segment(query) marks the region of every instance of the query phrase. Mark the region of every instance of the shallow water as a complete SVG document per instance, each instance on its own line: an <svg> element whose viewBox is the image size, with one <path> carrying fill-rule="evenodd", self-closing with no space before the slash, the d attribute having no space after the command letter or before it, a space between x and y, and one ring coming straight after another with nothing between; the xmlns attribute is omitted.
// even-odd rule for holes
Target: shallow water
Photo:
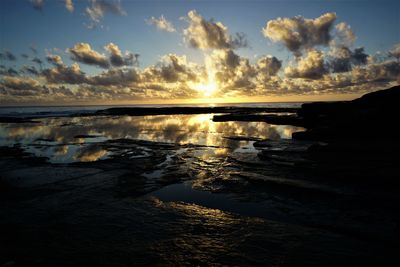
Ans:
<svg viewBox="0 0 400 267"><path fill-rule="evenodd" d="M0 201L0 243L7 244L6 248L0 251L0 257L27 266L32 262L38 262L40 266L130 266L134 265L151 266L163 265L184 266L357 266L367 263L379 264L393 254L384 244L393 244L396 221L393 213L395 202L366 194L359 184L355 186L329 179L323 168L315 169L313 163L304 158L310 143L291 140L291 133L304 130L300 127L271 125L263 122L212 122L212 114L197 115L52 117L37 119L38 123L0 123L0 146L5 146L0 152L0 190L7 189L1 196L7 201ZM254 146L255 140L268 140L265 147ZM268 153L266 158L259 155L261 149Z"/></svg>
<svg viewBox="0 0 400 267"><path fill-rule="evenodd" d="M105 141L122 138L144 140L148 141L207 146L215 146L228 149L232 151L240 151L245 152L246 149L254 149L251 142L231 140L223 137L238 136L266 139L290 139L292 132L304 130L299 127L270 125L263 122L212 122L213 114L202 114L200 115L169 115L147 116L100 116L78 117L61 117L37 119L38 123L0 123L0 146L11 146L19 143L29 152L41 157L47 157L52 163L66 163L76 161L93 161L106 158L111 153L98 146L92 146Z"/></svg>

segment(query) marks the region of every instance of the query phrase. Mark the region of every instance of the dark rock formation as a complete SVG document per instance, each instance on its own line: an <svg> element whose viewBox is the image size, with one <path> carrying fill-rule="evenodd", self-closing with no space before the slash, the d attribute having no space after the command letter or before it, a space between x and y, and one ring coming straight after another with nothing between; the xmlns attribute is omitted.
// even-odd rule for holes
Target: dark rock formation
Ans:
<svg viewBox="0 0 400 267"><path fill-rule="evenodd" d="M271 108L249 107L239 107L226 106L222 107L131 107L111 108L103 110L97 111L95 115L126 115L135 116L154 115L158 115L199 114L222 113L246 113L269 112L295 112L299 109L293 108Z"/></svg>
<svg viewBox="0 0 400 267"><path fill-rule="evenodd" d="M238 113L240 114L230 113L232 114L216 115L212 118L214 122L237 121L263 122L278 125L291 125L303 127L305 122L295 114L283 115L269 114L263 115L265 114L248 114Z"/></svg>
<svg viewBox="0 0 400 267"><path fill-rule="evenodd" d="M298 114L303 121L304 125L308 130L304 132L293 134L293 138L304 140L313 140L331 142L344 141L352 143L364 144L369 147L384 148L383 143L394 142L398 146L398 140L397 132L392 129L399 116L399 110L397 106L400 100L400 86L396 86L389 89L370 93L352 101L324 103L322 102L303 104Z"/></svg>
<svg viewBox="0 0 400 267"><path fill-rule="evenodd" d="M6 116L0 116L0 123L39 123L39 121L35 121L28 118L12 117Z"/></svg>

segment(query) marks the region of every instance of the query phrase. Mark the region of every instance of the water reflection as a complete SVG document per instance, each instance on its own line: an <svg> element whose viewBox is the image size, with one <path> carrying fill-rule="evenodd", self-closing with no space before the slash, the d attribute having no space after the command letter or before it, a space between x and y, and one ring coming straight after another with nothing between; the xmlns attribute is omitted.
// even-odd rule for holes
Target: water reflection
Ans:
<svg viewBox="0 0 400 267"><path fill-rule="evenodd" d="M90 145L108 140L121 138L136 139L158 142L166 142L182 144L190 144L221 147L214 153L221 155L228 153L227 147L231 150L251 148L251 142L232 140L223 137L238 136L255 137L265 139L290 139L293 132L302 130L302 128L291 126L280 126L272 125L262 122L212 122L213 114L201 114L199 115L177 115L139 116L121 116L115 117L111 116L75 117L45 118L41 120L39 124L25 123L14 124L10 123L0 123L0 145L8 146L18 144L29 146L29 152L46 156L56 162L77 161L92 161L103 157L108 153L104 149Z"/></svg>
<svg viewBox="0 0 400 267"><path fill-rule="evenodd" d="M78 152L74 157L74 159L83 162L88 162L95 161L101 158L104 158L107 154L107 150L104 149L100 147L94 146L87 146L78 151Z"/></svg>

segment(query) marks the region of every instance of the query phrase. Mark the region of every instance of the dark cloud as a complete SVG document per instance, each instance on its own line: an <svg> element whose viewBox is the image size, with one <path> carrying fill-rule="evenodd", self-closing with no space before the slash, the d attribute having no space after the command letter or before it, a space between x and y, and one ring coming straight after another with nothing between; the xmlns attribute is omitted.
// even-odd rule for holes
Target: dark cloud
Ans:
<svg viewBox="0 0 400 267"><path fill-rule="evenodd" d="M225 67L232 69L236 68L240 63L240 56L239 56L232 50L226 50L226 51L218 53L218 59L219 63L223 65ZM216 54L217 56L217 53Z"/></svg>
<svg viewBox="0 0 400 267"><path fill-rule="evenodd" d="M354 50L351 55L351 59L353 64L356 65L362 65L367 63L368 58L368 54L365 53L364 47L360 47L355 49Z"/></svg>
<svg viewBox="0 0 400 267"><path fill-rule="evenodd" d="M345 46L338 47L340 48L335 48L331 54L332 55L328 63L330 70L335 73L347 72L352 70L353 66L363 65L367 63L368 56L365 52L364 47L355 48L353 51Z"/></svg>
<svg viewBox="0 0 400 267"><path fill-rule="evenodd" d="M234 34L232 38L231 36L231 47L234 48L241 48L248 47L249 45L246 34L242 32L238 32Z"/></svg>
<svg viewBox="0 0 400 267"><path fill-rule="evenodd" d="M22 53L21 56L22 57L26 59L30 58L29 57L29 55L24 53Z"/></svg>
<svg viewBox="0 0 400 267"><path fill-rule="evenodd" d="M20 75L19 74L19 72L13 68L12 67L6 68L5 65L3 69L3 65L0 71L0 75L16 76Z"/></svg>
<svg viewBox="0 0 400 267"><path fill-rule="evenodd" d="M286 77L293 78L316 79L322 78L324 74L328 73L328 70L324 61L324 56L322 52L315 50L309 50L306 56L300 58L295 66L289 66L285 69L285 73Z"/></svg>
<svg viewBox="0 0 400 267"><path fill-rule="evenodd" d="M34 75L39 75L39 71L33 66L28 66L24 65L21 69L20 71L25 74Z"/></svg>
<svg viewBox="0 0 400 267"><path fill-rule="evenodd" d="M319 45L326 46L329 44L332 39L331 30L336 19L336 13L327 13L315 19L308 19L301 16L297 16L292 18L280 18L268 21L266 25L263 29L264 36L276 42L282 42L289 51L293 52L296 57L300 57L304 50L307 50Z"/></svg>
<svg viewBox="0 0 400 267"><path fill-rule="evenodd" d="M40 87L40 83L36 80L28 77L16 77L4 76L1 81L1 85L5 87L5 88L17 90L36 90Z"/></svg>
<svg viewBox="0 0 400 267"><path fill-rule="evenodd" d="M257 62L257 71L259 74L263 74L269 77L277 75L278 71L281 69L282 65L282 61L273 56L264 56L266 57L261 57Z"/></svg>
<svg viewBox="0 0 400 267"><path fill-rule="evenodd" d="M69 67L65 65L58 65L57 67L50 69L46 69L42 71L42 74L46 79L49 83L60 84L58 83L77 84L87 83L87 79L84 73L80 70L80 67L76 62Z"/></svg>
<svg viewBox="0 0 400 267"><path fill-rule="evenodd" d="M117 85L119 86L124 85L128 85L139 82L140 78L140 77L136 70L134 69L126 69L128 70L120 69L112 69L107 71L106 71L98 75L93 76L87 79L87 83L93 85L109 86L113 85Z"/></svg>
<svg viewBox="0 0 400 267"><path fill-rule="evenodd" d="M71 59L75 60L75 61L104 68L109 68L110 64L106 56L94 50L92 50L91 46L87 43L77 43L74 47L67 50L71 55Z"/></svg>
<svg viewBox="0 0 400 267"><path fill-rule="evenodd" d="M46 57L47 62L56 66L63 65L63 63L62 58L58 55L56 55L48 54Z"/></svg>
<svg viewBox="0 0 400 267"><path fill-rule="evenodd" d="M396 44L388 53L389 57L392 57L398 60L400 60L400 43L398 44Z"/></svg>
<svg viewBox="0 0 400 267"><path fill-rule="evenodd" d="M15 61L17 59L15 55L12 53L8 51L3 51L5 52L1 52L0 55L0 59L4 60Z"/></svg>
<svg viewBox="0 0 400 267"><path fill-rule="evenodd" d="M132 65L137 62L138 58L138 54L134 54L130 52L126 51L124 55L123 55L121 51L117 45L113 43L109 43L103 48L110 53L110 61L111 65L116 66L114 67L128 66Z"/></svg>
<svg viewBox="0 0 400 267"><path fill-rule="evenodd" d="M395 81L400 82L400 62L393 60L386 60L382 62L371 63L363 67L357 67L352 70L352 76L356 83L380 82L388 82Z"/></svg>
<svg viewBox="0 0 400 267"><path fill-rule="evenodd" d="M32 62L36 63L40 65L44 63L43 62L40 58L36 57L32 59Z"/></svg>
<svg viewBox="0 0 400 267"><path fill-rule="evenodd" d="M187 82L191 81L196 80L196 74L197 68L192 64L188 63L185 56L180 56L173 54L168 54L162 58L162 61L158 65L149 67L143 71L143 77L144 81L149 81L158 83L161 82L171 83L182 82Z"/></svg>
<svg viewBox="0 0 400 267"><path fill-rule="evenodd" d="M228 49L229 50L215 50L206 60L206 64L211 64L211 68L209 65L207 68L207 79L211 81L215 80L219 84L221 88L219 93L223 94L228 93L232 90L244 90L253 87L253 79L256 74L254 66L250 64L249 60L238 55L232 50ZM213 70L210 73L209 69Z"/></svg>
<svg viewBox="0 0 400 267"><path fill-rule="evenodd" d="M200 15L194 10L188 11L188 19L189 25L184 31L185 38L192 47L204 50L209 49L229 49L243 47L248 46L247 41L243 33L238 33L233 36L229 35L227 27L220 22L216 22L212 20L207 21Z"/></svg>

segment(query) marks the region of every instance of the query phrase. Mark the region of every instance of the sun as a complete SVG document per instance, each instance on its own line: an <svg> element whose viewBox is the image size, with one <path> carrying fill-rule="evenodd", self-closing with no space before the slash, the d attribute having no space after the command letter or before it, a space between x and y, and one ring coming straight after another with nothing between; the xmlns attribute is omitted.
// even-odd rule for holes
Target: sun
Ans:
<svg viewBox="0 0 400 267"><path fill-rule="evenodd" d="M217 89L218 88L217 84L213 81L206 83L199 83L194 86L194 90L195 89L202 93L205 97L209 97L213 95Z"/></svg>

